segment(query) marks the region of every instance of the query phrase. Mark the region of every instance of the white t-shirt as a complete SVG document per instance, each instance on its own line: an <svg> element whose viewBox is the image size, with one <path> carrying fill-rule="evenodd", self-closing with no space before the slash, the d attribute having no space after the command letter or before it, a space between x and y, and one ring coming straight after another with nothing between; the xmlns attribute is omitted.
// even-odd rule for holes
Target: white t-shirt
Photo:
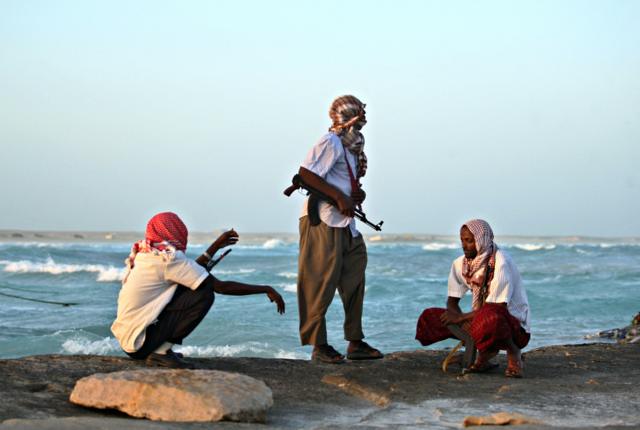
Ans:
<svg viewBox="0 0 640 430"><path fill-rule="evenodd" d="M355 179L356 175L357 157L349 151L345 151L340 139L335 133L329 132L322 137L320 141L313 146L302 164L303 167L321 177L328 183L342 191L345 195L350 196L352 191L351 182L345 157L345 152ZM356 237L360 234L356 227L354 218L342 215L338 209L326 202L320 202L319 207L320 219L329 226L342 228L349 226L352 236ZM303 206L301 217L307 215L308 198L306 199Z"/></svg>
<svg viewBox="0 0 640 430"><path fill-rule="evenodd" d="M118 301L117 317L111 327L111 331L119 342L123 350L127 352L134 352L140 349L144 342L146 328L154 322L162 311L172 299L178 284L194 290L205 280L208 274L205 268L199 265L193 260L188 259L182 251L158 253L160 252L138 253L135 259L135 263L120 291Z"/></svg>
<svg viewBox="0 0 640 430"><path fill-rule="evenodd" d="M519 272L509 255L500 248L496 253L496 265L493 278L489 285L489 290L486 303L507 303L507 307L510 314L520 321L521 325L527 333L530 333L530 311L526 292L522 284L522 280ZM464 296L466 292L471 290L462 275L462 269L464 256L459 256L452 264L448 282L448 296L460 298Z"/></svg>

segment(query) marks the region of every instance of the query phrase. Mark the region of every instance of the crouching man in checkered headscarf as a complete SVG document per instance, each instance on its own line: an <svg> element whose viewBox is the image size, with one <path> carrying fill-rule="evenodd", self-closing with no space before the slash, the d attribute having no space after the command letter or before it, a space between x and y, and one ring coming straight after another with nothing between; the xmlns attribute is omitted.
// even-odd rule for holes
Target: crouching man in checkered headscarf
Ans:
<svg viewBox="0 0 640 430"><path fill-rule="evenodd" d="M354 96L340 96L333 101L329 113L333 123L329 131L311 149L298 172L303 180L337 202L337 207L326 202L309 199L305 202L300 220L300 248L297 290L300 320L300 334L302 345L314 345L312 359L319 361L338 364L346 358L327 343L325 315L337 289L343 303L345 313L344 335L349 344L346 357L353 360L382 358L382 354L363 341L362 315L365 286L365 270L367 263L367 252L363 237L355 227L354 206L362 204L366 194L361 190L359 180L366 172L367 160L363 151L364 139L361 130L366 123L365 105Z"/></svg>
<svg viewBox="0 0 640 430"><path fill-rule="evenodd" d="M424 346L449 338L471 338L479 352L478 357L468 370L474 372L483 372L496 366L489 362L500 350L507 350L508 364L505 375L509 377L523 377L523 364L520 350L528 344L530 337L530 314L527 296L519 272L509 255L495 244L493 232L487 221L475 219L467 222L461 227L460 236L464 254L453 262L449 276L447 308L430 308L425 310L418 321L416 337ZM464 314L459 307L460 298L468 291L472 291L472 311Z"/></svg>

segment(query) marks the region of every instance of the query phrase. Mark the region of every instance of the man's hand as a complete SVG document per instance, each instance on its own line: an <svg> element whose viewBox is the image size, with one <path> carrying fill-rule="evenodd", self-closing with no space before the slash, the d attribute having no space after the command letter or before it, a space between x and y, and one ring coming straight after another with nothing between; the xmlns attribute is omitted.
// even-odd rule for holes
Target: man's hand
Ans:
<svg viewBox="0 0 640 430"><path fill-rule="evenodd" d="M275 302L277 306L277 309L278 313L283 314L285 313L285 303L281 295L273 289L274 288L269 287L270 289L266 294L271 302Z"/></svg>
<svg viewBox="0 0 640 430"><path fill-rule="evenodd" d="M352 199L344 194L340 193L336 202L338 206L338 210L344 215L350 217L354 217L354 203Z"/></svg>
<svg viewBox="0 0 640 430"><path fill-rule="evenodd" d="M454 324L458 324L464 321L464 314L459 313L449 310L447 310L442 314L440 318L442 322L445 326L447 325Z"/></svg>
<svg viewBox="0 0 640 430"><path fill-rule="evenodd" d="M351 194L351 198L356 205L359 205L363 203L366 198L366 194L364 190L360 189L356 190L354 190Z"/></svg>
<svg viewBox="0 0 640 430"><path fill-rule="evenodd" d="M233 229L230 230L223 233L218 237L214 243L214 246L218 249L225 248L223 247L234 245L238 242L239 236L237 232Z"/></svg>

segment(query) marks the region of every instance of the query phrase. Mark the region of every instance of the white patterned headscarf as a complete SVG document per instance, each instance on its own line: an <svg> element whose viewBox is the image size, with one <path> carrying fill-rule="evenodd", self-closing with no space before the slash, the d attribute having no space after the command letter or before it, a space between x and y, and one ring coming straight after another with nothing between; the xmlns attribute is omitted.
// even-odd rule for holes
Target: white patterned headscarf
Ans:
<svg viewBox="0 0 640 430"><path fill-rule="evenodd" d="M357 179L365 175L367 167L367 158L363 150L365 141L364 137L357 125L363 126L366 122L365 115L365 107L367 106L354 96L350 95L345 95L337 98L332 102L329 112L329 115L332 121L332 125L328 130L335 132L340 138L343 145L356 156L358 161L357 170Z"/></svg>
<svg viewBox="0 0 640 430"><path fill-rule="evenodd" d="M473 294L472 303L472 310L478 310L483 304L485 297L482 297L481 288L485 280L487 267L495 268L495 254L498 248L494 241L494 235L490 226L486 221L479 219L473 219L464 224L471 232L474 236L477 253L475 258L463 258L462 274L468 285L471 286ZM492 273L491 272L487 281L489 283Z"/></svg>

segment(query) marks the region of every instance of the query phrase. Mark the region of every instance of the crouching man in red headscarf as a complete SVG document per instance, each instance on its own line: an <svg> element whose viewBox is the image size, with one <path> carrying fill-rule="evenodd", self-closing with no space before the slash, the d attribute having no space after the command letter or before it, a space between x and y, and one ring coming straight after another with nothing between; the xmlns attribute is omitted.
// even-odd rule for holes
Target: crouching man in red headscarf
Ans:
<svg viewBox="0 0 640 430"><path fill-rule="evenodd" d="M495 243L492 229L486 221L476 219L466 222L459 231L464 254L453 262L448 281L448 293L447 308L430 308L425 310L420 317L417 326L416 339L426 346L445 339L456 337L447 326L458 326L471 336L479 352L477 359L468 370L475 372L483 372L493 367L489 361L501 350L507 350L508 364L505 375L509 377L523 377L523 365L521 351L528 343L530 338L530 315L528 301L519 272L508 254L498 247ZM472 311L464 314L459 306L460 299L469 289L472 293Z"/></svg>
<svg viewBox="0 0 640 430"><path fill-rule="evenodd" d="M223 233L207 250L194 261L186 257L188 229L175 213L165 212L156 215L148 222L144 240L134 244L130 255L126 262L128 267L118 299L117 318L110 328L126 354L135 359L145 360L147 364L175 368L193 368L192 364L182 358L181 354L172 351L173 344L180 344L198 325L214 303L214 293L233 295L266 294L271 301L276 303L278 312L284 314L285 304L281 296L272 287L252 285L231 281L221 281L212 276L206 269L207 264L219 249L237 243L239 235L233 230Z"/></svg>

